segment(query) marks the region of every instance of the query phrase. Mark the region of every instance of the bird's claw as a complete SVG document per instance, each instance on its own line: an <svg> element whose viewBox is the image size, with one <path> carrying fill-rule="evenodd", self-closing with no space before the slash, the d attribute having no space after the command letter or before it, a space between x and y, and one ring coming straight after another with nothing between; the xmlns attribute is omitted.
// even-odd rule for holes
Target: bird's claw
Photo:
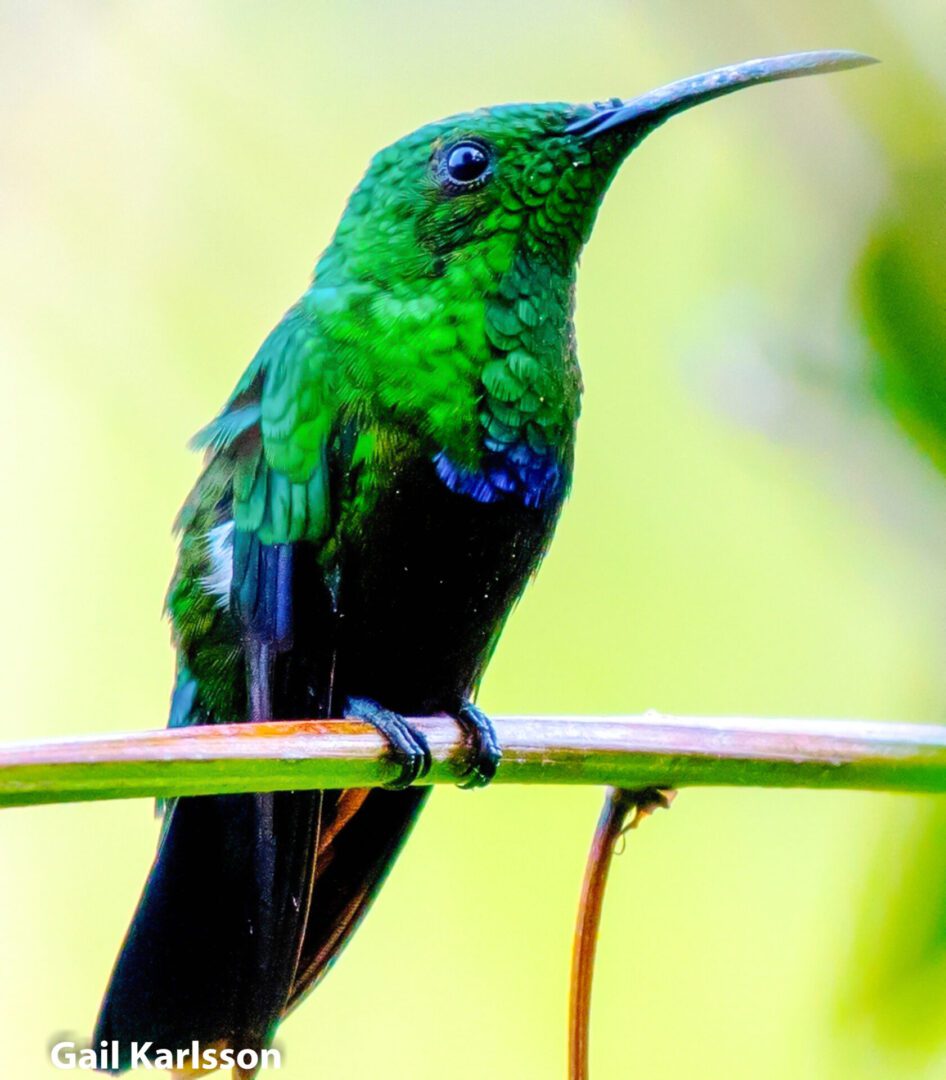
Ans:
<svg viewBox="0 0 946 1080"><path fill-rule="evenodd" d="M458 782L459 787L466 789L486 786L494 777L502 757L502 750L494 727L488 716L472 702L464 702L455 713L455 717L469 739L470 749L466 770Z"/></svg>
<svg viewBox="0 0 946 1080"><path fill-rule="evenodd" d="M383 785L386 789L399 790L409 787L429 772L432 760L429 745L424 734L410 724L399 714L386 709L373 700L365 698L351 698L348 705L349 714L370 724L388 740L391 759L400 766L399 775Z"/></svg>

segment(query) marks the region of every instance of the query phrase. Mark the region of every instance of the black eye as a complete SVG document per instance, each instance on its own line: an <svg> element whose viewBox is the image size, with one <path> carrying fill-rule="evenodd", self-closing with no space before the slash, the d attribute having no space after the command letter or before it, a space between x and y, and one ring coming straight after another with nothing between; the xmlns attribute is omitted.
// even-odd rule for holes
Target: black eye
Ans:
<svg viewBox="0 0 946 1080"><path fill-rule="evenodd" d="M448 150L444 159L444 169L448 180L458 187L467 187L476 183L484 178L490 168L490 158L485 148L479 144L468 140L455 145Z"/></svg>

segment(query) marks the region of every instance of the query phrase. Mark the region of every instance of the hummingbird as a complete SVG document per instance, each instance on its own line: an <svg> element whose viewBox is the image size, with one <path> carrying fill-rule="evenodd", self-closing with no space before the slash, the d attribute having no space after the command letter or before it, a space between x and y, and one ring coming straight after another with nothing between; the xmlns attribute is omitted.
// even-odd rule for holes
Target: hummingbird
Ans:
<svg viewBox="0 0 946 1080"><path fill-rule="evenodd" d="M753 60L672 83L638 97L585 104L515 104L484 108L424 126L376 154L353 193L307 289L265 340L220 412L193 440L206 453L202 470L178 517L179 555L166 601L178 663L169 726L348 716L364 719L385 737L394 777L384 788L184 797L165 804L158 851L104 995L93 1042L117 1047L113 1071L124 1071L145 1042L186 1056L192 1046L234 1052L269 1048L281 1019L321 980L360 923L427 799L430 752L422 733L404 717L453 715L465 735L469 755L457 782L470 789L488 784L501 764L502 746L474 698L506 620L545 555L571 484L582 387L573 322L577 265L604 196L620 165L648 134L677 113L749 86L873 63L872 58L850 51L820 51ZM233 1075L247 1079L257 1068L237 1062ZM199 1074L197 1057L181 1074Z"/></svg>

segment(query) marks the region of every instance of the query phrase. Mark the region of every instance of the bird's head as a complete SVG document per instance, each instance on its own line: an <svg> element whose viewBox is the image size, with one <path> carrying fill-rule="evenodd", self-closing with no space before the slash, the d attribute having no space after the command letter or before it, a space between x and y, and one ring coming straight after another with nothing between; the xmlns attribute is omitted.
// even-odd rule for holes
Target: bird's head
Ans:
<svg viewBox="0 0 946 1080"><path fill-rule="evenodd" d="M748 61L669 84L637 98L585 105L559 103L504 105L455 116L421 128L378 153L352 196L320 273L336 273L384 287L441 278L452 269L462 276L498 280L520 252L562 269L572 268L590 233L603 195L620 165L650 132L674 115L715 98L757 84L856 67L874 62L870 57L847 51L822 51ZM473 280L473 287L488 288L488 280Z"/></svg>

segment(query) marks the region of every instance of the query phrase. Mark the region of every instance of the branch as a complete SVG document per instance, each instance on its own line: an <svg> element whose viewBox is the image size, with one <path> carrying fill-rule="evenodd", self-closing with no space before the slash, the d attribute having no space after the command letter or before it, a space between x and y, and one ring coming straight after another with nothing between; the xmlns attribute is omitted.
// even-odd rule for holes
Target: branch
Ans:
<svg viewBox="0 0 946 1080"><path fill-rule="evenodd" d="M634 791L609 787L606 791L604 803L589 851L579 904L573 943L569 1009L569 1080L588 1080L592 982L605 890L616 846L630 830L636 829L640 822L660 808L669 808L676 794L674 790L649 789Z"/></svg>
<svg viewBox="0 0 946 1080"><path fill-rule="evenodd" d="M629 788L723 785L929 792L946 792L946 727L851 721L673 717L650 713L623 717L506 717L493 719L505 752L496 783L610 785ZM396 774L383 740L369 725L351 720L277 722L199 727L0 746L0 807L84 800L302 789L380 786ZM413 720L430 742L434 764L424 783L451 784L461 771L465 750L457 724L444 716Z"/></svg>
<svg viewBox="0 0 946 1080"><path fill-rule="evenodd" d="M569 1009L569 1080L587 1080L589 1073L589 1059L591 996L595 957L605 891L615 847L625 828L626 819L634 808L634 793L622 789L609 787L589 851L580 898L573 943Z"/></svg>

